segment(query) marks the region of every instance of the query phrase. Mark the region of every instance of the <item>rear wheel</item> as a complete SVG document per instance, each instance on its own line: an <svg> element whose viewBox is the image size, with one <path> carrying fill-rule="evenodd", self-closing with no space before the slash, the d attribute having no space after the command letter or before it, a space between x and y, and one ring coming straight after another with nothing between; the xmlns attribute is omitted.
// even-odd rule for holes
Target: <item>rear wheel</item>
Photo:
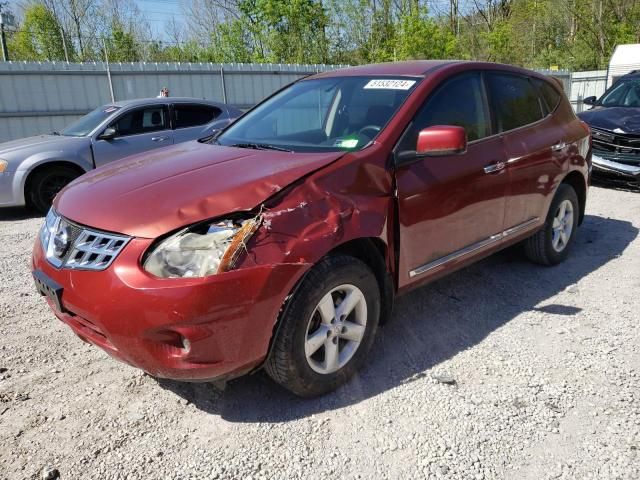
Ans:
<svg viewBox="0 0 640 480"><path fill-rule="evenodd" d="M380 315L380 290L373 272L360 260L343 254L324 258L308 273L293 296L284 312L271 353L265 365L266 372L278 383L299 396L308 397L320 395L332 391L349 379L363 363L374 339Z"/></svg>
<svg viewBox="0 0 640 480"><path fill-rule="evenodd" d="M579 201L575 191L569 184L561 184L551 204L544 227L524 242L525 252L528 258L537 263L545 265L555 265L563 261L567 256L576 234L579 214Z"/></svg>
<svg viewBox="0 0 640 480"><path fill-rule="evenodd" d="M26 193L29 204L38 212L44 214L48 211L57 193L69 183L73 180L81 175L80 171L68 166L52 166L35 172L29 181L28 188Z"/></svg>

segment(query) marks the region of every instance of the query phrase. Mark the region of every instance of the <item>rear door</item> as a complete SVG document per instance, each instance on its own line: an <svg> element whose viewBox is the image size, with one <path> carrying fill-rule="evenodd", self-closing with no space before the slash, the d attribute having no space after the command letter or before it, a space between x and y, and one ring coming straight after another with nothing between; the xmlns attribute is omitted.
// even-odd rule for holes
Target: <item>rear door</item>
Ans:
<svg viewBox="0 0 640 480"><path fill-rule="evenodd" d="M96 166L100 166L115 160L154 149L171 145L173 141L173 134L170 127L168 106L156 104L125 111L107 126L116 128L117 136L109 140L98 139L99 134L92 140Z"/></svg>
<svg viewBox="0 0 640 480"><path fill-rule="evenodd" d="M507 178L504 168L506 159L501 136L492 136L490 116L482 79L480 73L472 72L451 78L434 92L417 114L396 148L396 152L415 149L418 132L427 127L437 125L453 125L465 127L468 140L468 149L464 154L417 158L408 163L396 165L396 176L400 238L399 287L420 281L500 242L503 223Z"/></svg>
<svg viewBox="0 0 640 480"><path fill-rule="evenodd" d="M179 143L204 137L212 132L204 132L204 127L220 116L223 112L220 108L213 106L200 104L182 103L175 103L172 108L174 143Z"/></svg>
<svg viewBox="0 0 640 480"><path fill-rule="evenodd" d="M558 175L568 146L565 140L565 130L563 125L552 115L540 90L533 79L522 75L503 72L487 72L486 83L494 115L496 131L504 136L505 148L507 155L507 171L510 185L505 210L505 229L514 233L532 228L543 221L548 197L556 186L555 171ZM547 92L553 109L557 106L559 99L559 92Z"/></svg>

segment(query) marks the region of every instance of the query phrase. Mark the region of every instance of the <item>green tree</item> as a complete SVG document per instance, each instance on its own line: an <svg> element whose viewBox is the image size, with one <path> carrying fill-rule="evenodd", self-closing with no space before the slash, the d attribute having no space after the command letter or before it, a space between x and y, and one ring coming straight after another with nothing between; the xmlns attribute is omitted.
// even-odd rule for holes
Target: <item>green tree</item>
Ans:
<svg viewBox="0 0 640 480"><path fill-rule="evenodd" d="M64 39L61 27L53 13L42 4L32 4L25 9L23 23L8 43L11 58L21 60L65 60L64 42L66 41L69 57L73 58L72 46L68 38Z"/></svg>
<svg viewBox="0 0 640 480"><path fill-rule="evenodd" d="M114 22L111 29L110 37L106 39L105 44L108 54L109 62L131 62L140 60L140 54L141 50L140 46L131 30L125 30L124 27L117 22Z"/></svg>
<svg viewBox="0 0 640 480"><path fill-rule="evenodd" d="M400 60L411 59L441 59L452 58L458 54L457 41L454 35L448 27L439 24L429 16L426 8L418 7L401 16L398 22L395 46L396 57Z"/></svg>
<svg viewBox="0 0 640 480"><path fill-rule="evenodd" d="M239 62L240 63L248 63L256 61L264 61L260 51L253 48L252 42L251 25L245 20L235 20L220 25L212 34L212 46L211 48L213 60L225 63Z"/></svg>
<svg viewBox="0 0 640 480"><path fill-rule="evenodd" d="M239 10L246 19L244 25L248 27L247 31L251 36L253 57L273 62L306 63L320 63L327 60L327 43L325 33L328 19L321 2L316 0L239 0Z"/></svg>

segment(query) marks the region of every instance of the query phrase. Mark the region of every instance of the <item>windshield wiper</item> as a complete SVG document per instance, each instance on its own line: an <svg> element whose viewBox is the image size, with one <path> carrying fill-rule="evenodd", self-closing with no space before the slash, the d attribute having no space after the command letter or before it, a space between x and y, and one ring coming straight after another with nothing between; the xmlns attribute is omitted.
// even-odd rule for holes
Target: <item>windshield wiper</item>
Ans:
<svg viewBox="0 0 640 480"><path fill-rule="evenodd" d="M285 148L267 144L251 143L240 143L231 145L232 147L243 148L253 149L260 150L272 150L290 153L294 152L293 151Z"/></svg>

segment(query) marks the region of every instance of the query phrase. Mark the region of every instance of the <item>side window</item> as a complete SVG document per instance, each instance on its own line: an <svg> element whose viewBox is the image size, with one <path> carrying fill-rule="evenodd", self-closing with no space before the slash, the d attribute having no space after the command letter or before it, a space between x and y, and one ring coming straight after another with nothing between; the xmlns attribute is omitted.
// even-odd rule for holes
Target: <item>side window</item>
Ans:
<svg viewBox="0 0 640 480"><path fill-rule="evenodd" d="M498 132L505 132L540 120L543 116L539 97L528 78L517 75L509 74L490 73L487 75L488 81L488 88L494 111L497 124Z"/></svg>
<svg viewBox="0 0 640 480"><path fill-rule="evenodd" d="M114 127L118 133L118 136L126 136L152 132L167 129L167 110L165 106L154 106L134 110L125 114L113 122L110 126Z"/></svg>
<svg viewBox="0 0 640 480"><path fill-rule="evenodd" d="M419 131L430 126L441 125L460 126L465 128L468 141L473 141L490 135L489 117L485 104L481 78L478 73L465 74L448 81L433 94L429 98L424 106L420 109L410 127L403 137L400 144L400 150L415 150L418 135Z"/></svg>
<svg viewBox="0 0 640 480"><path fill-rule="evenodd" d="M551 86L548 82L536 78L532 78L533 83L542 97L546 106L547 113L553 112L559 103L561 96L556 89Z"/></svg>
<svg viewBox="0 0 640 480"><path fill-rule="evenodd" d="M174 104L174 123L176 129L192 127L206 124L210 122L220 115L221 110L215 107L200 105L188 105Z"/></svg>

